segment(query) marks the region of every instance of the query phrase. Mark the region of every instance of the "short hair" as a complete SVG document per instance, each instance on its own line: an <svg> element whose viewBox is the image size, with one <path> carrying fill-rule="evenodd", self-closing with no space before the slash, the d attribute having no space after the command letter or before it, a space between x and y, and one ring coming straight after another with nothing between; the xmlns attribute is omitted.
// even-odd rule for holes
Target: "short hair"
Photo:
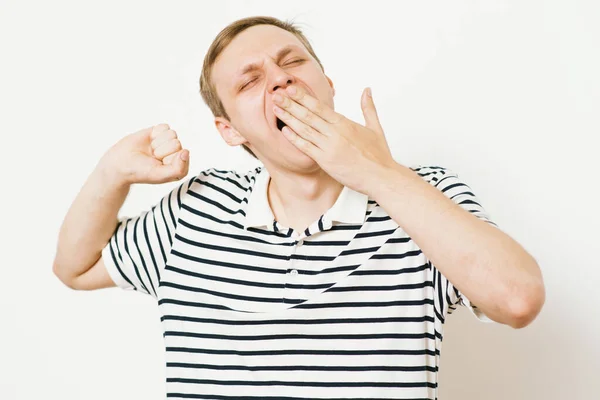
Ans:
<svg viewBox="0 0 600 400"><path fill-rule="evenodd" d="M265 16L255 16L237 20L230 24L218 33L209 48L204 59L200 80L200 92L203 99L211 111L214 117L223 117L229 120L229 118L220 99L217 94L215 85L212 79L212 68L218 57L222 52L238 34L251 27L259 25L272 25L278 27L294 34L301 42L318 63L324 72L323 65L315 53L309 41L299 28L291 21L283 21L273 17ZM245 145L243 145L244 150L257 159L256 155Z"/></svg>

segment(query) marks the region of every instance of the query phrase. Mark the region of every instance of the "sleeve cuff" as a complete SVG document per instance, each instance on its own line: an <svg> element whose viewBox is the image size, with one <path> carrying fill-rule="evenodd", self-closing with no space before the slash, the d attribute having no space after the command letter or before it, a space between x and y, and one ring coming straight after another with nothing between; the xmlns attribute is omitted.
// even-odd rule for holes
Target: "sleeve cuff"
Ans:
<svg viewBox="0 0 600 400"><path fill-rule="evenodd" d="M493 320L486 315L483 311L472 304L468 298L461 293L461 296L462 302L479 321L487 323L494 323L497 322Z"/></svg>
<svg viewBox="0 0 600 400"><path fill-rule="evenodd" d="M476 308L468 307L475 317L482 322L487 323L494 323L497 322L491 319L484 313L480 310Z"/></svg>
<svg viewBox="0 0 600 400"><path fill-rule="evenodd" d="M103 262L109 275L115 284L119 287L125 290L134 290L134 288L124 279L115 262L111 253L111 241L109 241L102 251Z"/></svg>

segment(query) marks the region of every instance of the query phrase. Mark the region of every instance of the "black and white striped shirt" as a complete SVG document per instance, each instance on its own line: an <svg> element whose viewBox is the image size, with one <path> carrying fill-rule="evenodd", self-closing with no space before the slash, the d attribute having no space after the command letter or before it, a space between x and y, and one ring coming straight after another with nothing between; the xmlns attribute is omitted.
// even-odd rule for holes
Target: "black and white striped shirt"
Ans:
<svg viewBox="0 0 600 400"><path fill-rule="evenodd" d="M404 230L374 200L345 186L334 205L301 233L276 222L267 198L268 171L262 165L243 174L211 168L177 186L152 209L135 217L122 217L102 256L112 278L120 288L148 293L158 301L166 347L166 389L168 398L225 399L436 399L438 370L445 317L462 304L483 322L492 322L441 274ZM463 208L495 226L472 191L454 172L442 167L417 165L410 168Z"/></svg>

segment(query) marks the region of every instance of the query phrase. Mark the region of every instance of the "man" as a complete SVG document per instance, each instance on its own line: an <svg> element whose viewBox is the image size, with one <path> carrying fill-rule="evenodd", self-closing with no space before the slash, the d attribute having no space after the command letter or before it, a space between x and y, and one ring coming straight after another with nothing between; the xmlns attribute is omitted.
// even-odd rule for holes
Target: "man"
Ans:
<svg viewBox="0 0 600 400"><path fill-rule="evenodd" d="M53 271L70 288L88 290L112 286L144 292L156 298L162 315L167 359L167 395L174 398L247 399L280 398L293 399L374 398L436 399L437 375L445 317L461 303L480 320L522 328L538 315L545 299L542 276L535 259L494 224L468 186L453 171L437 166L404 166L393 160L369 90L360 98L366 125L355 123L334 111L334 86L304 35L293 25L267 16L236 21L219 34L207 52L201 78L201 94L215 116L216 127L229 146L242 146L265 165L244 173L208 168L175 188L150 210L138 216L116 219L131 183L161 183L187 176L189 151L183 150L175 132L164 123L124 137L105 154L70 208L61 230Z"/></svg>

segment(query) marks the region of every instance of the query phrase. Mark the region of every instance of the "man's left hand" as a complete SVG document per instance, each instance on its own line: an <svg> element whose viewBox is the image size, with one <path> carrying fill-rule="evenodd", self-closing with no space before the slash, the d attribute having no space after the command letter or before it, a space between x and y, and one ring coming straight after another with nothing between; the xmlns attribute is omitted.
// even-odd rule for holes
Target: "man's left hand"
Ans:
<svg viewBox="0 0 600 400"><path fill-rule="evenodd" d="M277 104L274 108L275 114L287 125L282 131L285 137L300 150L316 161L322 169L339 182L359 192L370 195L377 177L383 172L399 165L393 158L383 132L369 87L362 92L361 106L365 121L365 126L350 120L296 86L289 86L285 93L275 94L273 100Z"/></svg>

